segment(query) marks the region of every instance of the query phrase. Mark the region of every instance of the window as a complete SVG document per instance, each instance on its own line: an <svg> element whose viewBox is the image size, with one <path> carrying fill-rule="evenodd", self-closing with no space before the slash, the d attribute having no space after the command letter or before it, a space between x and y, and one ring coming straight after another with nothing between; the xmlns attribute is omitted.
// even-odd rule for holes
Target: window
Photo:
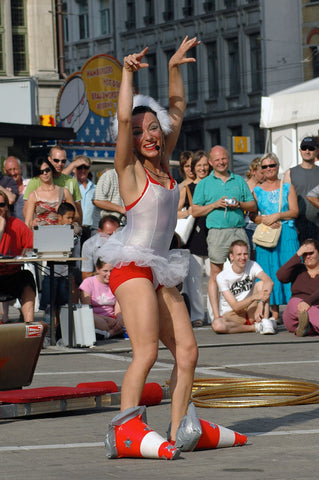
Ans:
<svg viewBox="0 0 319 480"><path fill-rule="evenodd" d="M215 11L216 7L216 3L215 0L207 0L203 3L203 7L206 14L207 13Z"/></svg>
<svg viewBox="0 0 319 480"><path fill-rule="evenodd" d="M67 3L65 2L64 1L62 5L63 19L63 25L64 39L67 43L69 40L69 28L67 10Z"/></svg>
<svg viewBox="0 0 319 480"><path fill-rule="evenodd" d="M127 3L127 15L126 28L128 29L135 28L136 24L135 4L135 1L133 0L128 0Z"/></svg>
<svg viewBox="0 0 319 480"><path fill-rule="evenodd" d="M311 48L312 52L312 56L313 72L313 78L319 77L319 51L318 47L313 47Z"/></svg>
<svg viewBox="0 0 319 480"><path fill-rule="evenodd" d="M156 59L156 55L154 54L150 54L148 55L147 56L147 60L146 60L149 65L148 71L149 89L149 93L154 99L158 99L158 89L157 76Z"/></svg>
<svg viewBox="0 0 319 480"><path fill-rule="evenodd" d="M81 39L85 39L89 37L89 26L88 5L88 0L78 0L79 2L79 38Z"/></svg>
<svg viewBox="0 0 319 480"><path fill-rule="evenodd" d="M154 24L154 1L152 0L145 0L145 10L146 16L145 14L144 21L145 25L150 25Z"/></svg>
<svg viewBox="0 0 319 480"><path fill-rule="evenodd" d="M234 127L230 127L229 129L231 136L231 137L242 136L242 127L240 126L232 126Z"/></svg>
<svg viewBox="0 0 319 480"><path fill-rule="evenodd" d="M163 13L163 17L166 21L174 19L174 1L172 0L165 0L165 9Z"/></svg>
<svg viewBox="0 0 319 480"><path fill-rule="evenodd" d="M25 9L25 0L11 0L11 10L12 32L13 65L14 69L14 75L28 75L27 43L27 31Z"/></svg>
<svg viewBox="0 0 319 480"><path fill-rule="evenodd" d="M188 17L193 15L194 13L194 1L192 0L185 0L184 6L183 9L183 13L185 17Z"/></svg>
<svg viewBox="0 0 319 480"><path fill-rule="evenodd" d="M215 41L211 43L207 44L207 49L208 71L208 86L209 98L216 98L219 92L218 75L218 66L217 49L217 45Z"/></svg>
<svg viewBox="0 0 319 480"><path fill-rule="evenodd" d="M193 101L197 100L198 96L198 84L197 67L197 63L189 63L187 64L188 74L188 98L190 102ZM192 51L188 54L196 59L196 50Z"/></svg>
<svg viewBox="0 0 319 480"><path fill-rule="evenodd" d="M2 9L3 7L2 2L0 5L0 73L5 73L4 56L4 51L5 47L4 42L4 22Z"/></svg>
<svg viewBox="0 0 319 480"><path fill-rule="evenodd" d="M212 147L216 145L220 145L221 143L220 129L213 129L209 131L210 135L210 144Z"/></svg>
<svg viewBox="0 0 319 480"><path fill-rule="evenodd" d="M109 0L100 0L100 31L102 35L110 34L110 17Z"/></svg>
<svg viewBox="0 0 319 480"><path fill-rule="evenodd" d="M240 83L239 60L239 48L238 39L236 38L228 41L229 73L229 91L230 95L238 95L240 91Z"/></svg>
<svg viewBox="0 0 319 480"><path fill-rule="evenodd" d="M261 43L260 34L250 35L250 47L251 69L251 81L252 91L262 91L262 70L261 47Z"/></svg>
<svg viewBox="0 0 319 480"><path fill-rule="evenodd" d="M254 145L254 152L259 154L264 152L265 148L265 130L260 128L258 124L253 124L252 127L253 131Z"/></svg>
<svg viewBox="0 0 319 480"><path fill-rule="evenodd" d="M198 122L193 121L187 126L187 130L185 130L185 134L186 150L195 151L201 149L203 144L203 130L200 128L198 128Z"/></svg>
<svg viewBox="0 0 319 480"><path fill-rule="evenodd" d="M225 6L225 8L235 8L237 5L237 0L224 0Z"/></svg>

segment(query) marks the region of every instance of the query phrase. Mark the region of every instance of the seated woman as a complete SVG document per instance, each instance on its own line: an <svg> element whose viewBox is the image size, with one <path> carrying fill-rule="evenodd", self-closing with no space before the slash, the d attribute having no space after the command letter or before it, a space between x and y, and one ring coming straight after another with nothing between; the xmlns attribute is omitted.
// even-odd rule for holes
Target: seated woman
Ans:
<svg viewBox="0 0 319 480"><path fill-rule="evenodd" d="M54 184L54 179L55 169L47 159L43 158L40 161L35 170L35 176L39 177L41 184L37 189L30 193L27 203L25 218L25 222L28 227L31 228L37 225L49 225L58 223L57 211L60 204L64 201L70 203L75 207L72 195L68 189L64 187L60 187Z"/></svg>
<svg viewBox="0 0 319 480"><path fill-rule="evenodd" d="M300 337L308 335L319 335L319 242L314 239L307 239L302 244L294 256L277 270L277 277L281 283L291 283L291 290L292 296L283 314L283 321L288 331L294 333Z"/></svg>
<svg viewBox="0 0 319 480"><path fill-rule="evenodd" d="M81 294L81 304L92 304L93 310L95 327L99 334L100 334L106 338L112 337L123 333L123 323L119 305L111 291L109 284L110 273L113 267L109 264L105 263L98 259L96 263L96 275L86 278L79 287Z"/></svg>

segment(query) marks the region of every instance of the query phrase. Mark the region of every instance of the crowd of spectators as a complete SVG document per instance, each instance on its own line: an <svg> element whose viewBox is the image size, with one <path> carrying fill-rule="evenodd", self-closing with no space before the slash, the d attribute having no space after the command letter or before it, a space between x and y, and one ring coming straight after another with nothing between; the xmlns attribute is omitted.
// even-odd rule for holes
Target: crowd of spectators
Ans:
<svg viewBox="0 0 319 480"><path fill-rule="evenodd" d="M302 140L300 146L301 164L290 168L280 180L280 159L272 152L256 158L250 164L246 180L230 171L230 153L222 146L214 146L209 153L202 150L196 152L186 151L180 155L180 199L177 218L195 217L194 226L186 244L182 247L190 250L190 268L181 288L188 307L193 328L209 323L215 333L232 333L254 331L261 333L274 333L283 311L282 320L288 331L300 336L319 334L319 300L318 296L319 260L319 168L315 163L318 147L317 138L309 136ZM91 172L92 160L84 155L79 155L67 164L66 150L57 144L46 156L39 157L33 168L33 176L30 180L23 177L23 166L18 157L10 156L5 160L0 177L0 256L22 255L25 249L32 248L32 229L37 225L75 223L78 242L78 256L82 255L81 271L73 290L80 289L81 302L93 304L95 325L105 338L122 333L123 327L118 305L108 290L109 265L102 263L98 252L115 230L126 224L126 211L119 192L117 173L113 168L101 173L95 185ZM32 322L37 285L42 292L40 309L46 310L49 302L47 274L41 281L25 269L17 265L10 267L0 266L0 291L3 308L2 322L7 321L7 302L19 299L24 322ZM268 248L253 244L253 232L259 223L275 228L282 227L277 247ZM67 300L66 271L56 266L56 309ZM203 274L207 277L207 306L204 305ZM19 286L14 293L12 289L13 284ZM283 198L279 212L279 197ZM261 323L268 318L271 323Z"/></svg>

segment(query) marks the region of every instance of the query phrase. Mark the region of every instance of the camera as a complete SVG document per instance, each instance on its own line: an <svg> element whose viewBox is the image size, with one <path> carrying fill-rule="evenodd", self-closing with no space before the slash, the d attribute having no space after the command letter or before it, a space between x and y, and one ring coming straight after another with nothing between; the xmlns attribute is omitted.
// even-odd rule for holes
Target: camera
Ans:
<svg viewBox="0 0 319 480"><path fill-rule="evenodd" d="M225 198L225 201L226 205L236 205L236 203L237 203L235 199L231 198Z"/></svg>

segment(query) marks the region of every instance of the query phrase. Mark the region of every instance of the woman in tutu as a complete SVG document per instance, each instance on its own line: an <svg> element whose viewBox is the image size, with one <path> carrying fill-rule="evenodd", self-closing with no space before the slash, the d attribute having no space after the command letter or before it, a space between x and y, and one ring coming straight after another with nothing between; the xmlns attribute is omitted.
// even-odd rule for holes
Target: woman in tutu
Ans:
<svg viewBox="0 0 319 480"><path fill-rule="evenodd" d="M127 216L127 225L119 231L115 232L101 249L100 258L114 266L110 278L110 286L120 305L125 326L133 348L133 358L122 382L121 397L121 411L138 406L146 378L157 358L159 339L170 350L175 360L170 385L172 403L171 412L171 441L175 440L176 431L182 418L186 414L191 391L198 352L187 310L183 300L175 286L188 274L188 251L169 249L176 225L179 190L178 186L169 173L169 158L177 142L186 106L184 87L179 66L196 60L186 57L187 51L199 44L196 38L190 40L186 37L169 62L169 113L151 98L139 95L133 98L133 73L149 66L142 61L148 49L125 57L118 104L117 118L114 126L118 125L118 133L115 160L115 166L119 179L120 193L125 205Z"/></svg>

